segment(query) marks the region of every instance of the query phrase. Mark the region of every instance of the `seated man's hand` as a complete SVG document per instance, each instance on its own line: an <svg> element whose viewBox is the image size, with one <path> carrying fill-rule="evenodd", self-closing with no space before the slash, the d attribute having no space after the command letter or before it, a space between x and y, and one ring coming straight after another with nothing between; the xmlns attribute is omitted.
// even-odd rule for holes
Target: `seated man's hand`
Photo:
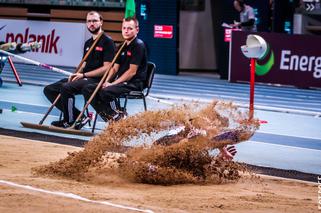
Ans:
<svg viewBox="0 0 321 213"><path fill-rule="evenodd" d="M106 82L102 85L102 88L105 88L112 85L112 83Z"/></svg>
<svg viewBox="0 0 321 213"><path fill-rule="evenodd" d="M71 75L70 75L68 79L68 83L69 82L81 79L83 78L83 74L81 73L75 73Z"/></svg>

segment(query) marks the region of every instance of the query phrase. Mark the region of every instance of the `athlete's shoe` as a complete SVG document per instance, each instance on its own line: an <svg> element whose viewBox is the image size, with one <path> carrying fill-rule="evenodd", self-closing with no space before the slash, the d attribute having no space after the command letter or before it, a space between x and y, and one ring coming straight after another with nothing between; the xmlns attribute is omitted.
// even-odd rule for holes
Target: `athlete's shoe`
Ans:
<svg viewBox="0 0 321 213"><path fill-rule="evenodd" d="M53 126L63 128L67 128L71 127L72 123L70 123L66 121L62 120L57 120L59 121L54 121L50 124Z"/></svg>
<svg viewBox="0 0 321 213"><path fill-rule="evenodd" d="M234 157L237 152L235 146L228 146L230 147L225 146L222 148L220 148L220 152L218 156L220 158L224 160L229 161L233 160Z"/></svg>
<svg viewBox="0 0 321 213"><path fill-rule="evenodd" d="M119 120L127 118L128 115L126 111L118 111L112 118L111 120L114 121L119 121Z"/></svg>
<svg viewBox="0 0 321 213"><path fill-rule="evenodd" d="M234 157L236 155L237 151L235 146L233 145L228 147L227 146L227 151Z"/></svg>
<svg viewBox="0 0 321 213"><path fill-rule="evenodd" d="M128 115L126 111L116 111L118 112L112 115L109 114L105 112L100 112L99 114L102 119L106 122L113 121L118 121L127 117Z"/></svg>
<svg viewBox="0 0 321 213"><path fill-rule="evenodd" d="M88 123L90 122L91 118L89 117L83 117L82 119L75 124L75 129L78 130L79 130L83 127Z"/></svg>

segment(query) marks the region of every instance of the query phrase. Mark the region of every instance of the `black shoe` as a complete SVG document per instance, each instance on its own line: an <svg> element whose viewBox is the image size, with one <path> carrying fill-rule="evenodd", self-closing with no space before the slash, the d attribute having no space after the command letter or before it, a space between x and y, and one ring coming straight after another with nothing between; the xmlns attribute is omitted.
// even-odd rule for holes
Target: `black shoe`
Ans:
<svg viewBox="0 0 321 213"><path fill-rule="evenodd" d="M115 114L112 118L113 121L118 121L122 119L125 119L128 115L126 111L117 111L119 112Z"/></svg>
<svg viewBox="0 0 321 213"><path fill-rule="evenodd" d="M112 116L111 116L105 112L102 112L98 113L100 117L105 121L103 122L107 122L112 119Z"/></svg>
<svg viewBox="0 0 321 213"><path fill-rule="evenodd" d="M63 128L67 128L71 127L72 123L67 123L69 122L62 120L58 120L60 121L54 121L50 124L53 126Z"/></svg>
<svg viewBox="0 0 321 213"><path fill-rule="evenodd" d="M112 114L114 115L111 115L105 112L100 112L99 115L105 122L114 121L120 121L118 120L126 118L128 114L126 113L128 112L122 111L117 111L119 112Z"/></svg>
<svg viewBox="0 0 321 213"><path fill-rule="evenodd" d="M79 130L87 124L91 119L90 117L83 117L82 119L75 124L75 129L78 130Z"/></svg>

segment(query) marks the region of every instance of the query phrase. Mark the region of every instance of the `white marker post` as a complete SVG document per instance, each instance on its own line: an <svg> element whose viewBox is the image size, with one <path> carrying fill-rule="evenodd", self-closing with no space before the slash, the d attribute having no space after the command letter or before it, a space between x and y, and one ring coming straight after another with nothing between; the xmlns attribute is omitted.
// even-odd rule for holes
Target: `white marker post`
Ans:
<svg viewBox="0 0 321 213"><path fill-rule="evenodd" d="M253 35L251 34L247 36L246 45L241 46L242 53L248 58L250 58L251 63L251 67L250 72L251 72L250 77L250 94L249 115L249 119L252 120L254 111L254 94L255 74L255 69L256 59L261 59L259 58L263 57L267 50L267 44L265 40L261 37L257 35Z"/></svg>

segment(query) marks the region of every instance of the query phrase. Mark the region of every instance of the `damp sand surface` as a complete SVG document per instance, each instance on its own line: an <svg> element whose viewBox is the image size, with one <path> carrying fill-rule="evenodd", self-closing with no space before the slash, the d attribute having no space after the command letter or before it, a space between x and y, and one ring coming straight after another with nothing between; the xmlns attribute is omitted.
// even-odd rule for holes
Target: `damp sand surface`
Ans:
<svg viewBox="0 0 321 213"><path fill-rule="evenodd" d="M312 183L261 176L254 177L247 176L241 178L237 183L217 184L186 184L167 186L133 183L113 175L91 178L90 180L81 182L69 179L32 175L32 168L54 162L67 156L69 152L80 151L84 149L38 141L34 141L4 136L0 136L0 179L51 191L57 191L76 194L92 200L108 201L115 204L159 212L318 212L317 199L318 186ZM0 212L128 212L136 212L124 209L81 201L43 193L0 184Z"/></svg>
<svg viewBox="0 0 321 213"><path fill-rule="evenodd" d="M230 160L231 146L248 140L259 127L257 119L248 120L247 115L232 104L214 101L207 105L184 105L165 110L144 112L116 122L111 122L106 129L86 143L84 148L80 148L5 137L0 138L0 169L1 179L48 190L76 194L92 201L107 201L106 205L72 199L45 193L37 192L1 184L0 212L33 212L38 211L63 212L127 212L131 211L164 212L313 212L317 210L316 196L318 188L316 184L259 176L251 173L239 163ZM218 151L222 154L211 155L211 151Z"/></svg>

